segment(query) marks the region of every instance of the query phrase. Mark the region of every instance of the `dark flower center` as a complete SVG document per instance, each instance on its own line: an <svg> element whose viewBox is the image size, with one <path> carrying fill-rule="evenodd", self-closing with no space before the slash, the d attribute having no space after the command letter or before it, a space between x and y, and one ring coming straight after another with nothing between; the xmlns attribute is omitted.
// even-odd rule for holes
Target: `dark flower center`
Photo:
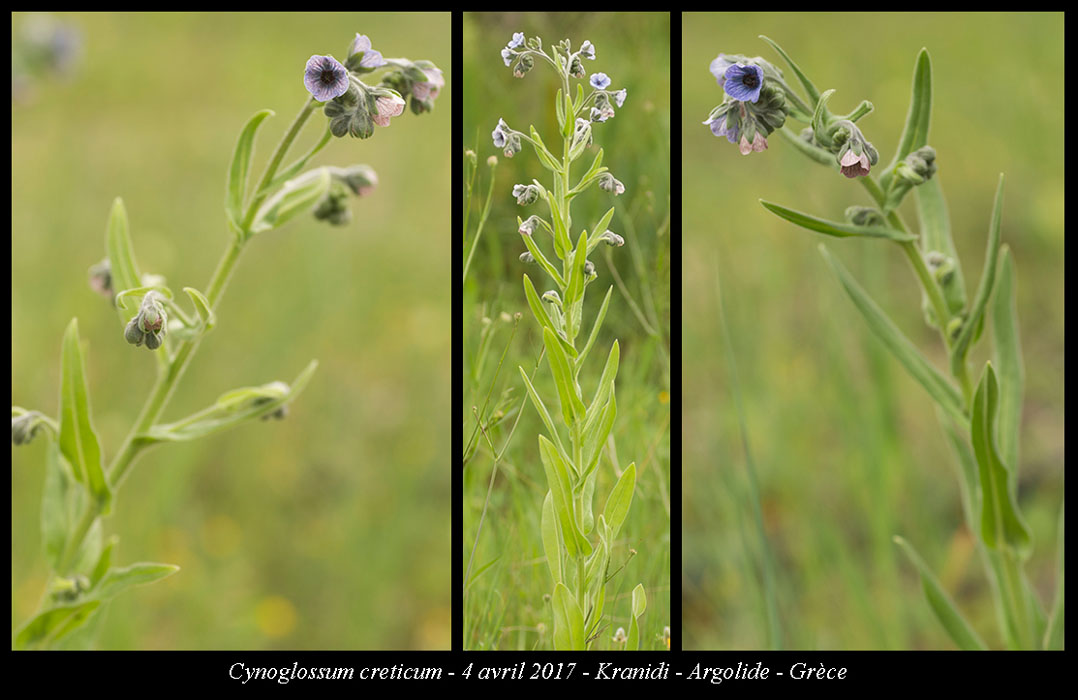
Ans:
<svg viewBox="0 0 1078 700"><path fill-rule="evenodd" d="M759 81L755 73L750 71L745 73L742 78L742 82L744 86L751 89L756 87L759 85Z"/></svg>
<svg viewBox="0 0 1078 700"><path fill-rule="evenodd" d="M327 67L322 69L318 80L324 85L330 85L336 82L337 79L336 72L332 67Z"/></svg>

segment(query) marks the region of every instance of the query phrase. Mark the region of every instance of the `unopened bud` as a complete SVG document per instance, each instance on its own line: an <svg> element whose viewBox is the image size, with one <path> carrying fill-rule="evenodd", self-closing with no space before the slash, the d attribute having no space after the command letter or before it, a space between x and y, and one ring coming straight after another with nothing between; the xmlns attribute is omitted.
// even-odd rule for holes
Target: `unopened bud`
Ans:
<svg viewBox="0 0 1078 700"><path fill-rule="evenodd" d="M525 206L533 203L539 198L539 188L534 185L526 185L516 184L513 189L513 196L516 197L518 205Z"/></svg>
<svg viewBox="0 0 1078 700"><path fill-rule="evenodd" d="M34 411L30 411L19 415L12 417L12 443L17 446L28 444L34 439L37 433L44 423L44 417L40 412Z"/></svg>
<svg viewBox="0 0 1078 700"><path fill-rule="evenodd" d="M853 224L861 226L879 226L884 224L884 218L882 213L878 210L874 208L854 205L849 207L845 210L845 216L846 220Z"/></svg>
<svg viewBox="0 0 1078 700"><path fill-rule="evenodd" d="M625 189L624 185L612 175L608 172L606 172L599 176L599 188L608 192L613 192L616 196L624 193Z"/></svg>
<svg viewBox="0 0 1078 700"><path fill-rule="evenodd" d="M624 245L624 238L610 230L607 230L597 239L604 242L608 245L614 247L619 247Z"/></svg>
<svg viewBox="0 0 1078 700"><path fill-rule="evenodd" d="M534 264L536 261L534 257L531 252L525 251L519 257L520 261L526 264Z"/></svg>

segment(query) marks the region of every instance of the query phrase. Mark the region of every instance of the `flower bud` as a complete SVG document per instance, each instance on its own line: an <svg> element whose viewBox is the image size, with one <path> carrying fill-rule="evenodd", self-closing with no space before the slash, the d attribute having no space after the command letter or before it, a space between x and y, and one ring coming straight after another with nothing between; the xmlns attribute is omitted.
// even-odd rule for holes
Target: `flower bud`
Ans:
<svg viewBox="0 0 1078 700"><path fill-rule="evenodd" d="M530 54L522 54L517 59L512 68L514 77L518 78L522 78L534 67L534 60Z"/></svg>
<svg viewBox="0 0 1078 700"><path fill-rule="evenodd" d="M518 232L522 235L532 235L539 225L542 220L536 215L532 215L521 223Z"/></svg>
<svg viewBox="0 0 1078 700"><path fill-rule="evenodd" d="M591 60L595 60L596 56L594 47L589 40L585 40L581 45L578 52L581 57Z"/></svg>
<svg viewBox="0 0 1078 700"><path fill-rule="evenodd" d="M528 185L516 184L513 189L513 196L516 197L518 205L525 206L533 203L539 198L539 189L534 185Z"/></svg>
<svg viewBox="0 0 1078 700"><path fill-rule="evenodd" d="M555 305L560 308L562 305L562 301L559 294L556 290L548 290L541 296L542 300Z"/></svg>
<svg viewBox="0 0 1078 700"><path fill-rule="evenodd" d="M586 76L586 71L579 57L573 57L570 67L570 75L576 78L582 78Z"/></svg>
<svg viewBox="0 0 1078 700"><path fill-rule="evenodd" d="M354 195L361 196L367 195L378 183L378 175L369 165L359 164L345 168L329 167L328 171L333 179L347 186Z"/></svg>
<svg viewBox="0 0 1078 700"><path fill-rule="evenodd" d="M333 182L330 188L316 205L312 213L316 220L326 221L335 226L343 226L350 222L352 214L349 205L350 192L347 187L338 182Z"/></svg>
<svg viewBox="0 0 1078 700"><path fill-rule="evenodd" d="M624 245L624 238L610 230L606 230L597 240L604 242L608 245L614 247L619 247Z"/></svg>
<svg viewBox="0 0 1078 700"><path fill-rule="evenodd" d="M151 291L144 296L138 312L125 327L124 337L127 342L137 347L145 343L148 349L155 350L162 345L167 330L167 317L164 310L164 306L158 301L156 293Z"/></svg>
<svg viewBox="0 0 1078 700"><path fill-rule="evenodd" d="M111 268L109 259L107 257L98 263L90 267L88 272L89 278L89 285L93 291L111 300L114 296L114 291L112 288Z"/></svg>
<svg viewBox="0 0 1078 700"><path fill-rule="evenodd" d="M606 172L599 176L599 188L608 192L613 192L616 196L624 193L625 189L623 183L618 180L608 172Z"/></svg>
<svg viewBox="0 0 1078 700"><path fill-rule="evenodd" d="M595 268L594 264L589 260L585 260L584 271L585 277L591 277L596 275Z"/></svg>
<svg viewBox="0 0 1078 700"><path fill-rule="evenodd" d="M492 168L497 166L498 160L495 155L490 155L487 160L487 165Z"/></svg>
<svg viewBox="0 0 1078 700"><path fill-rule="evenodd" d="M861 206L850 206L845 211L845 216L846 220L853 224L861 226L879 226L884 224L884 216L880 211L874 208Z"/></svg>
<svg viewBox="0 0 1078 700"><path fill-rule="evenodd" d="M33 440L44 423L44 417L40 412L34 411L31 411L12 417L12 444L18 446L28 444Z"/></svg>
<svg viewBox="0 0 1078 700"><path fill-rule="evenodd" d="M612 639L613 643L623 644L628 641L627 635L625 629L622 627L618 627Z"/></svg>
<svg viewBox="0 0 1078 700"><path fill-rule="evenodd" d="M526 264L534 264L536 261L534 257L531 252L525 250L519 257L520 261Z"/></svg>

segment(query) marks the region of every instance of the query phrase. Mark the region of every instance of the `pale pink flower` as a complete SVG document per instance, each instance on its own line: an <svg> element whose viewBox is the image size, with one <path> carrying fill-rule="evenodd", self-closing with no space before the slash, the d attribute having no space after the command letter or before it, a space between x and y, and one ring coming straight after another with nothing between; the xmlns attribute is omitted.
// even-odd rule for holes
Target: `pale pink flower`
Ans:
<svg viewBox="0 0 1078 700"><path fill-rule="evenodd" d="M757 131L751 144L742 134L739 146L739 150L742 155L746 155L753 151L760 152L768 148L768 142L761 132Z"/></svg>
<svg viewBox="0 0 1078 700"><path fill-rule="evenodd" d="M378 113L372 116L373 123L383 127L389 127L391 117L399 116L403 111L405 106L405 102L399 95L392 95L377 97L376 104Z"/></svg>
<svg viewBox="0 0 1078 700"><path fill-rule="evenodd" d="M870 171L870 161L867 152L862 152L861 156L857 156L853 149L848 149L840 160L841 170L842 174L849 178L868 175Z"/></svg>

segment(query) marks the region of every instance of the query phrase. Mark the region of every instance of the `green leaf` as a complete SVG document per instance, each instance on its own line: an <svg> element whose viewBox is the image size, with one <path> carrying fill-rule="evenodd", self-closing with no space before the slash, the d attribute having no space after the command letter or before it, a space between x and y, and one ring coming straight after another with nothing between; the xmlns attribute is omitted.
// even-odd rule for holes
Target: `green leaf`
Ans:
<svg viewBox="0 0 1078 700"><path fill-rule="evenodd" d="M594 344L607 312L613 288L612 284L608 290L594 322L586 344L577 357L575 367L576 373L579 373L587 356Z"/></svg>
<svg viewBox="0 0 1078 700"><path fill-rule="evenodd" d="M216 323L216 317L211 305L204 295L196 289L184 286L183 290L191 299L195 307L202 324L203 329L207 331L213 328Z"/></svg>
<svg viewBox="0 0 1078 700"><path fill-rule="evenodd" d="M308 213L328 191L331 183L331 176L327 168L317 168L285 183L278 192L269 198L259 211L251 228L251 233L259 233L279 227L301 214Z"/></svg>
<svg viewBox="0 0 1078 700"><path fill-rule="evenodd" d="M547 200L551 213L554 230L554 237L555 251L560 259L565 260L572 247L567 229L560 209L558 205L556 197L548 197Z"/></svg>
<svg viewBox="0 0 1078 700"><path fill-rule="evenodd" d="M40 516L43 547L47 559L53 570L58 571L69 533L75 520L78 516L75 509L77 492L73 478L56 441L48 439L46 450L46 467Z"/></svg>
<svg viewBox="0 0 1078 700"><path fill-rule="evenodd" d="M101 506L103 514L108 514L111 495L103 470L101 449L91 422L91 412L78 331L77 319L72 319L65 333L63 342L62 363L59 446L64 457L73 469L75 478L88 486L90 492Z"/></svg>
<svg viewBox="0 0 1078 700"><path fill-rule="evenodd" d="M547 357L556 385L561 403L563 417L567 426L572 427L575 421L583 420L586 410L577 390L568 358L563 350L558 337L550 328L544 326L543 331Z"/></svg>
<svg viewBox="0 0 1078 700"><path fill-rule="evenodd" d="M803 72L800 68L778 44L769 38L763 35L758 36L772 46L781 56L789 66L797 77L806 91L811 103L814 104L820 99L820 94L818 90L812 82Z"/></svg>
<svg viewBox="0 0 1078 700"><path fill-rule="evenodd" d="M136 586L150 584L167 577L179 570L178 566L168 564L150 563L137 563L126 567L110 569L98 586L93 589L92 594L94 598L103 601L110 599L127 589Z"/></svg>
<svg viewBox="0 0 1078 700"><path fill-rule="evenodd" d="M137 310L138 304L129 307L129 303L132 298L136 298L140 299L150 292L160 293L166 300L172 300L173 296L170 289L163 286L156 285L154 286L142 286L123 290L115 295L114 300L118 308Z"/></svg>
<svg viewBox="0 0 1078 700"><path fill-rule="evenodd" d="M536 129L532 125L531 130L531 136L534 141L533 146L535 152L542 165L552 172L561 173L561 165L554 157L546 147Z"/></svg>
<svg viewBox="0 0 1078 700"><path fill-rule="evenodd" d="M575 348L561 337L546 310L529 277L526 273L523 277L526 297L535 318L544 329L549 329L554 335L563 351L574 357L576 356Z"/></svg>
<svg viewBox="0 0 1078 700"><path fill-rule="evenodd" d="M835 272L847 293L863 316L873 332L917 381L923 386L937 403L953 417L962 423L966 421L961 395L945 376L929 363L919 351L857 283L838 259L832 255L822 244L819 250Z"/></svg>
<svg viewBox="0 0 1078 700"><path fill-rule="evenodd" d="M594 398L587 410L587 418L591 419L604 407L613 389L613 384L616 378L619 367L620 355L619 341L615 340L612 346L597 386Z"/></svg>
<svg viewBox="0 0 1078 700"><path fill-rule="evenodd" d="M574 304L581 298L584 287L584 270L587 253L587 232L582 232L578 239L578 242L573 254L569 275L568 285L566 289L564 303L568 307ZM575 337L575 330L570 330L569 338Z"/></svg>
<svg viewBox="0 0 1078 700"><path fill-rule="evenodd" d="M639 650L640 643L639 636L639 619L643 614L646 608L646 595L642 584L637 584L632 593L632 615L626 648L628 650Z"/></svg>
<svg viewBox="0 0 1078 700"><path fill-rule="evenodd" d="M552 598L552 605L554 613L554 633L553 638L555 650L585 650L583 623L583 615L575 598L566 586L559 582L555 586Z"/></svg>
<svg viewBox="0 0 1078 700"><path fill-rule="evenodd" d="M15 649L20 650L46 647L59 641L85 623L93 612L102 604L100 600L89 600L79 603L51 608L39 614L28 622L18 633L14 643Z"/></svg>
<svg viewBox="0 0 1078 700"><path fill-rule="evenodd" d="M242 232L242 226L244 217L243 204L245 195L247 178L253 153L253 144L257 129L265 118L274 114L272 110L262 110L254 115L247 123L241 132L235 148L229 172L226 188L225 210L229 221L237 232Z"/></svg>
<svg viewBox="0 0 1078 700"><path fill-rule="evenodd" d="M983 272L971 308L969 317L963 325L959 335L951 349L952 367L956 375L966 359L966 354L970 346L974 332L983 320L983 315L994 286L1000 248L1000 232L1004 177L1002 173L999 178L989 229L989 235Z"/></svg>
<svg viewBox="0 0 1078 700"><path fill-rule="evenodd" d="M565 287L565 282L558 270L552 265L539 248L531 235L521 235L522 238L528 250L533 256L540 266L555 282L561 288Z"/></svg>
<svg viewBox="0 0 1078 700"><path fill-rule="evenodd" d="M562 443L558 432L555 427L552 419L544 403L536 391L523 367L518 368L524 380L528 394L534 406L557 445L559 452L564 455L566 452Z"/></svg>
<svg viewBox="0 0 1078 700"><path fill-rule="evenodd" d="M891 181L895 167L911 152L926 145L931 115L932 87L931 60L926 48L922 48L918 55L915 67L910 102L905 125L895 156L885 170L881 180L881 188L886 191Z"/></svg>
<svg viewBox="0 0 1078 700"><path fill-rule="evenodd" d="M91 589L97 586L104 578L110 569L112 557L112 552L120 539L114 534L105 545L100 553L89 578Z"/></svg>
<svg viewBox="0 0 1078 700"><path fill-rule="evenodd" d="M978 465L982 497L981 530L982 539L988 547L995 549L1010 547L1022 557L1028 556L1031 545L1031 534L1020 514L1009 478L1009 470L1000 457L995 434L996 417L999 403L999 389L991 362L987 364L974 396L971 420L971 442Z"/></svg>
<svg viewBox="0 0 1078 700"><path fill-rule="evenodd" d="M1064 557L1065 553L1064 540L1064 509L1061 503L1057 529L1056 590L1054 601L1045 631L1042 645L1044 649L1055 650L1062 650L1064 646L1064 598L1065 594L1064 579Z"/></svg>
<svg viewBox="0 0 1078 700"><path fill-rule="evenodd" d="M117 196L110 211L106 232L105 249L109 261L112 289L120 291L141 286L141 280L134 254L129 232L128 218L122 199ZM135 315L134 311L126 312L121 309L120 315L125 324Z"/></svg>
<svg viewBox="0 0 1078 700"><path fill-rule="evenodd" d="M950 313L955 316L964 309L967 302L965 284L960 261L954 247L946 202L942 190L938 174L914 189L921 234L920 245L922 253L937 251L952 259L954 263L953 277L948 283L940 285Z"/></svg>
<svg viewBox="0 0 1078 700"><path fill-rule="evenodd" d="M573 508L573 492L566 464L550 441L540 434L539 438L540 454L551 493L561 535L569 556L576 557L580 551L586 556L591 553L592 547L589 541L579 532Z"/></svg>
<svg viewBox="0 0 1078 700"><path fill-rule="evenodd" d="M189 441L231 428L247 421L273 413L292 402L304 389L319 364L313 359L290 386L280 382L275 382L258 387L248 387L229 392L221 396L214 405L174 423L157 425L139 436L139 440L151 443Z"/></svg>
<svg viewBox="0 0 1078 700"><path fill-rule="evenodd" d="M1000 392L998 434L1000 450L1003 462L1013 466L1012 479L1017 479L1021 406L1024 387L1024 376L1017 313L1013 263L1007 247L1003 245L1000 255L999 278L991 311L992 315L993 345L996 364L999 368Z"/></svg>
<svg viewBox="0 0 1078 700"><path fill-rule="evenodd" d="M588 254L600 243L600 238L606 231L611 221L615 211L615 207L610 207L595 225L592 229L592 240L588 246Z"/></svg>
<svg viewBox="0 0 1078 700"><path fill-rule="evenodd" d="M987 647L967 621L924 561L907 541L896 535L893 540L904 552L919 572L924 594L935 615L956 645L963 650L986 650Z"/></svg>
<svg viewBox="0 0 1078 700"><path fill-rule="evenodd" d="M596 420L586 424L583 433L584 448L583 452L584 462L581 473L585 476L589 476L597 466L605 443L613 427L617 414L617 407L614 392L613 382L610 382L609 399L606 404L601 415Z"/></svg>
<svg viewBox="0 0 1078 700"><path fill-rule="evenodd" d="M557 584L562 582L562 576L559 537L557 522L557 517L555 513L552 492L548 490L542 507L541 528L542 539L547 561L554 583Z"/></svg>
<svg viewBox="0 0 1078 700"><path fill-rule="evenodd" d="M628 468L624 471L608 497L604 507L603 516L610 529L612 537L616 536L627 515L631 505L635 486L636 474L635 463L631 463Z"/></svg>
<svg viewBox="0 0 1078 700"><path fill-rule="evenodd" d="M761 204L766 208L782 218L809 230L836 237L861 237L880 238L898 241L908 241L915 240L916 236L883 226L863 226L826 220L781 206L764 200L760 200Z"/></svg>
<svg viewBox="0 0 1078 700"><path fill-rule="evenodd" d="M330 125L328 121L323 136L308 152L288 166L280 170L269 183L259 189L253 196L260 197L270 192L300 172L312 158L332 140L333 136Z"/></svg>
<svg viewBox="0 0 1078 700"><path fill-rule="evenodd" d="M557 122L559 126L564 127L565 119L565 97L561 89L559 89L556 95L555 102Z"/></svg>

